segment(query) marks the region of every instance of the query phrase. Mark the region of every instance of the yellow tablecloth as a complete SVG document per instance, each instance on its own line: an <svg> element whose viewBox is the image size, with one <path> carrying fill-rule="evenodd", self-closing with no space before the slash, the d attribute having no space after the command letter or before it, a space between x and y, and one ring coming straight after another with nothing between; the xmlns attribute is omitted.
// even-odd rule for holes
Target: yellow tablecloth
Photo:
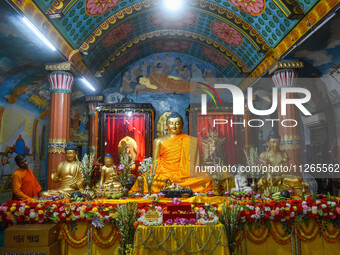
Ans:
<svg viewBox="0 0 340 255"><path fill-rule="evenodd" d="M221 204L225 201L227 201L226 197L220 196L209 197L203 196L193 196L195 197L185 198L181 198L181 202L199 203ZM113 199L97 199L96 202L101 203L108 203L117 205L117 203L122 204L134 202L141 203L150 203L151 200L145 200L133 198L129 198L127 199L119 199L121 200ZM163 198L159 200L159 203L163 203L165 204L171 202L172 198Z"/></svg>
<svg viewBox="0 0 340 255"><path fill-rule="evenodd" d="M169 254L173 253L180 254L187 254L191 253L198 254L229 254L229 250L227 246L227 240L223 226L220 223L216 225L207 225L161 226L150 227L148 226L139 226L135 232L134 254Z"/></svg>

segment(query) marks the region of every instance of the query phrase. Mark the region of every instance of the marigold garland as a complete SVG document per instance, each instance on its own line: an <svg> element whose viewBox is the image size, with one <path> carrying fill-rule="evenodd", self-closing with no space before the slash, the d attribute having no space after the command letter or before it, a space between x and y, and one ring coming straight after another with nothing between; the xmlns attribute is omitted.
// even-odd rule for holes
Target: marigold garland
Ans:
<svg viewBox="0 0 340 255"><path fill-rule="evenodd" d="M258 235L253 231L251 227L248 227L247 236L248 239L257 244L260 244L266 241L268 237L269 233L268 229L264 224L261 229L262 230Z"/></svg>
<svg viewBox="0 0 340 255"><path fill-rule="evenodd" d="M80 248L85 246L88 242L88 238L87 234L88 228L88 224L86 230L83 236L82 236L78 239L76 238L74 234L69 231L69 224L63 224L62 228L61 229L65 240L71 247Z"/></svg>
<svg viewBox="0 0 340 255"><path fill-rule="evenodd" d="M93 232L93 239L96 244L100 247L104 249L106 249L112 246L117 240L118 239L120 239L120 236L117 228L113 226L109 234L105 237L102 235L101 230L102 229L95 229L97 230ZM115 234L112 233L115 231Z"/></svg>
<svg viewBox="0 0 340 255"><path fill-rule="evenodd" d="M287 235L280 233L279 229L277 227L278 223L279 225L280 223L271 222L271 226L272 226L270 230L271 235L276 242L280 244L287 244L291 242L291 235Z"/></svg>
<svg viewBox="0 0 340 255"><path fill-rule="evenodd" d="M340 232L338 228L336 232L337 233L331 234L326 230L327 231L322 231L322 234L326 241L333 243L338 241L340 238Z"/></svg>
<svg viewBox="0 0 340 255"><path fill-rule="evenodd" d="M319 230L317 226L315 221L313 221L309 224L313 224L310 231L307 231L307 226L306 228L304 224L300 225L298 225L296 226L298 231L297 232L298 238L303 241L311 241L315 240L318 235L318 230Z"/></svg>

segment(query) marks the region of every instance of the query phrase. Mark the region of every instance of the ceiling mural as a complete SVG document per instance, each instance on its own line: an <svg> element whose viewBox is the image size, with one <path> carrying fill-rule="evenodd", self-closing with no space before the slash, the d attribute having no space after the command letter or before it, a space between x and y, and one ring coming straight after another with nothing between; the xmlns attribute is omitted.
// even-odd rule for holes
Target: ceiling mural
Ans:
<svg viewBox="0 0 340 255"><path fill-rule="evenodd" d="M66 58L76 49L81 53L72 59L76 68L81 74L90 76L102 88L107 88L114 78L135 62L157 52L174 52L179 51L212 64L227 77L231 79L250 77L250 81L261 75L274 61L285 53L298 40L329 12L337 5L339 1L313 0L231 0L227 1L215 0L196 0L184 1L185 5L182 11L176 14L164 9L161 0L39 0L27 1L11 0L33 23L39 24L49 38ZM240 84L242 89L250 85L248 84Z"/></svg>

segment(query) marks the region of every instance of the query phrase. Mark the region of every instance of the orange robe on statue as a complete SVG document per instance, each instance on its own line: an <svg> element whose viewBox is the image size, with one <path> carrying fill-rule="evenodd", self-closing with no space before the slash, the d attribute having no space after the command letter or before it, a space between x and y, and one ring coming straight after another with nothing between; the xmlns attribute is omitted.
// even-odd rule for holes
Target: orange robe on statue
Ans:
<svg viewBox="0 0 340 255"><path fill-rule="evenodd" d="M33 173L30 169L25 169L19 168L11 175L13 191L12 199L15 200L29 200L33 198L33 197L37 197L42 189L40 185L35 177Z"/></svg>
<svg viewBox="0 0 340 255"><path fill-rule="evenodd" d="M152 186L152 192L157 193L164 188L166 178L185 187L190 187L195 192L206 192L212 189L212 178L195 178L198 176L202 177L202 173L190 173L190 165L193 172L196 165L199 165L199 159L197 151L197 139L186 134L181 133L170 139L163 142L160 147L160 155L157 160L158 164L155 180ZM131 191L139 191L136 183ZM144 192L147 192L146 182L144 182Z"/></svg>

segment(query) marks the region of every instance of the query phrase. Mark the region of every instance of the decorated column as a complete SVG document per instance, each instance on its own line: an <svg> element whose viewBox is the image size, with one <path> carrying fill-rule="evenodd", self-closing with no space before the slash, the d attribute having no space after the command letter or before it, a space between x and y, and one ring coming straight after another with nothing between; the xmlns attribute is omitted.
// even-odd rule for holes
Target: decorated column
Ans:
<svg viewBox="0 0 340 255"><path fill-rule="evenodd" d="M295 82L297 77L297 69L303 67L303 62L299 61L279 61L270 69L269 74L272 74L272 78L274 82L276 88L278 88L278 107L279 129L279 133L281 137L281 150L285 150L290 158L290 163L296 165L300 165L302 162L301 147L300 140L299 109L294 105L287 105L286 113L285 117L281 115L281 94L280 90L284 87L291 87L295 86ZM293 121L288 121L288 119L294 119L298 124L294 127L286 127L282 126L282 120L285 125L292 126L295 124ZM296 95L293 93L288 93L286 98L296 98Z"/></svg>
<svg viewBox="0 0 340 255"><path fill-rule="evenodd" d="M56 188L56 184L51 179L51 171L56 168L59 163L65 160L65 148L70 139L70 114L71 92L72 86L74 82L74 77L72 73L64 70L70 71L72 65L68 63L60 63L62 64L48 65L45 68L52 71L48 77L50 84L51 99L50 104L51 111L50 116L50 128L49 135L48 158L47 187L48 189L52 189Z"/></svg>

